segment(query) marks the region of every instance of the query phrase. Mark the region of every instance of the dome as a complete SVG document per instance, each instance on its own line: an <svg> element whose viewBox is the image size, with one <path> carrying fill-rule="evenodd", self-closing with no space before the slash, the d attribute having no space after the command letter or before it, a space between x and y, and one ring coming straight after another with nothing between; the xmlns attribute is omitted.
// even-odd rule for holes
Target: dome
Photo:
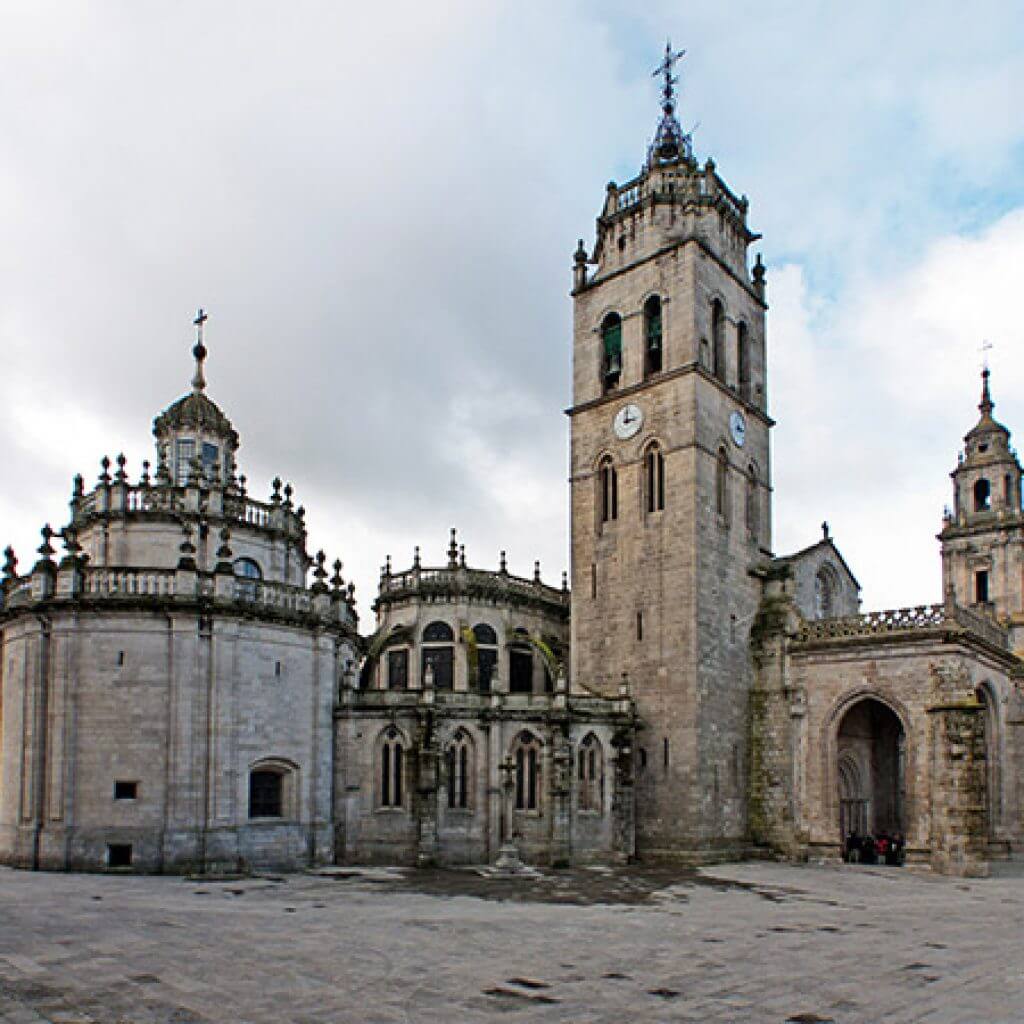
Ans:
<svg viewBox="0 0 1024 1024"><path fill-rule="evenodd" d="M238 446L238 436L230 421L218 406L201 392L195 391L176 401L157 417L154 423L154 436L160 437L183 428L190 428L207 431L225 438L233 448Z"/></svg>

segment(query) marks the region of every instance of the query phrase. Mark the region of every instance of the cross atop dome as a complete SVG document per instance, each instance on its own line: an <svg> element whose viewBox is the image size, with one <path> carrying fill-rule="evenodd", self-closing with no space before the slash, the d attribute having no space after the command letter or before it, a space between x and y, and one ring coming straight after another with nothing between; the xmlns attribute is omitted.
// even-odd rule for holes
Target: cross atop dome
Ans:
<svg viewBox="0 0 1024 1024"><path fill-rule="evenodd" d="M208 353L203 341L204 326L209 316L201 306L193 322L197 329L197 335L196 344L191 351L196 361L196 368L192 383L194 393L198 394L204 390L206 385L203 370L203 364Z"/></svg>

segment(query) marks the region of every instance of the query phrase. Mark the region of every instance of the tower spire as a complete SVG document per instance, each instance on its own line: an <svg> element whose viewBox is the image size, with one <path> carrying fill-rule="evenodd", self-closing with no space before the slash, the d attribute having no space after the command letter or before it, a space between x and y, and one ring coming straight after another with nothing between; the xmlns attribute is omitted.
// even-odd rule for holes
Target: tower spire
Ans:
<svg viewBox="0 0 1024 1024"><path fill-rule="evenodd" d="M674 65L685 55L685 50L673 51L670 40L667 40L663 60L653 72L654 77L663 76L662 95L662 116L649 152L649 159L667 162L675 161L681 156L689 159L691 155L691 145L690 136L683 131L675 114L675 87L678 83L678 77L673 74Z"/></svg>
<svg viewBox="0 0 1024 1024"><path fill-rule="evenodd" d="M991 398L989 386L990 372L987 353L993 346L986 340L982 345L983 360L982 379L982 391L981 400L979 404L979 409L983 417L991 417L992 411L994 407L994 403Z"/></svg>
<svg viewBox="0 0 1024 1024"><path fill-rule="evenodd" d="M209 315L200 307L193 322L197 329L197 336L196 343L192 350L196 363L195 373L192 382L193 392L199 394L204 390L206 385L203 369L203 365L207 354L207 350L203 342L204 325Z"/></svg>

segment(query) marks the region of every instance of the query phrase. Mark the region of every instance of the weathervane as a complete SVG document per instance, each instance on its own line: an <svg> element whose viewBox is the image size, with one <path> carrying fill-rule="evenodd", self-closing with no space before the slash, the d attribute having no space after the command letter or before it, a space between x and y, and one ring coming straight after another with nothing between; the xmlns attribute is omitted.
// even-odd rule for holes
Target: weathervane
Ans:
<svg viewBox="0 0 1024 1024"><path fill-rule="evenodd" d="M672 74L674 66L686 53L685 48L673 53L670 40L666 40L665 56L660 65L653 71L652 76L656 77L660 74L664 76L664 81L662 93L663 97L663 109L666 114L672 114L674 110L674 87L678 82L678 78Z"/></svg>
<svg viewBox="0 0 1024 1024"><path fill-rule="evenodd" d="M989 370L988 352L994 348L993 344L986 340L984 340L980 348L980 352L982 353L983 371L988 372Z"/></svg>
<svg viewBox="0 0 1024 1024"><path fill-rule="evenodd" d="M684 133L675 115L675 89L678 79L673 73L674 65L686 54L685 50L673 51L670 40L667 40L663 59L657 68L652 73L654 77L663 76L662 101L663 115L659 123L648 157L650 163L662 162L669 163L677 161L681 156L688 160L692 158L692 150L690 134Z"/></svg>

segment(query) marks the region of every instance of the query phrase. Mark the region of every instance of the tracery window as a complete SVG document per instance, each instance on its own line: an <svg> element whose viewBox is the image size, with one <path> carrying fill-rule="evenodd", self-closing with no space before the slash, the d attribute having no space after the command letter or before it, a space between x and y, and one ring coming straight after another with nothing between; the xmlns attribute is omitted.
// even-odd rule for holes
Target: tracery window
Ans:
<svg viewBox="0 0 1024 1024"><path fill-rule="evenodd" d="M404 794L404 748L401 734L393 726L384 733L379 746L379 786L378 790L379 806L383 808L399 808L403 806Z"/></svg>
<svg viewBox="0 0 1024 1024"><path fill-rule="evenodd" d="M652 443L645 452L645 506L648 513L664 510L665 504L664 485L665 481L664 456L658 443Z"/></svg>
<svg viewBox="0 0 1024 1024"><path fill-rule="evenodd" d="M257 596L257 581L262 580L262 572L258 563L253 559L246 557L242 557L235 560L233 564L234 574L238 579L235 585L236 596L244 600L255 600Z"/></svg>
<svg viewBox="0 0 1024 1024"><path fill-rule="evenodd" d="M602 349L601 375L602 383L602 389L606 392L615 388L619 383L622 367L622 324L621 317L616 313L611 313L604 320L601 327Z"/></svg>
<svg viewBox="0 0 1024 1024"><path fill-rule="evenodd" d="M453 690L454 649L454 634L452 628L446 622L436 621L425 627L423 634L423 645L421 653L421 680L425 685L428 667L433 670L433 686L435 690Z"/></svg>
<svg viewBox="0 0 1024 1024"><path fill-rule="evenodd" d="M472 785L472 742L468 734L461 730L456 734L448 748L446 753L448 782L448 808L453 809L468 809L471 804L470 796Z"/></svg>
<svg viewBox="0 0 1024 1024"><path fill-rule="evenodd" d="M577 758L578 806L581 811L601 812L603 807L603 754L601 746L595 735L590 733L578 747Z"/></svg>
<svg viewBox="0 0 1024 1024"><path fill-rule="evenodd" d="M517 739L513 756L515 768L514 808L519 811L534 811L540 809L541 763L540 755L541 749L539 740L527 731L523 731Z"/></svg>
<svg viewBox="0 0 1024 1024"><path fill-rule="evenodd" d="M598 474L598 504L600 523L606 523L617 519L618 488L617 483L617 472L610 456L605 456L600 462Z"/></svg>
<svg viewBox="0 0 1024 1024"><path fill-rule="evenodd" d="M815 603L814 611L816 619L823 619L833 617L836 613L835 603L838 581L834 570L830 564L824 564L818 571L815 577L814 589Z"/></svg>
<svg viewBox="0 0 1024 1024"><path fill-rule="evenodd" d="M659 296L651 296L644 305L644 333L645 353L644 376L648 377L661 372L663 364L662 302Z"/></svg>

